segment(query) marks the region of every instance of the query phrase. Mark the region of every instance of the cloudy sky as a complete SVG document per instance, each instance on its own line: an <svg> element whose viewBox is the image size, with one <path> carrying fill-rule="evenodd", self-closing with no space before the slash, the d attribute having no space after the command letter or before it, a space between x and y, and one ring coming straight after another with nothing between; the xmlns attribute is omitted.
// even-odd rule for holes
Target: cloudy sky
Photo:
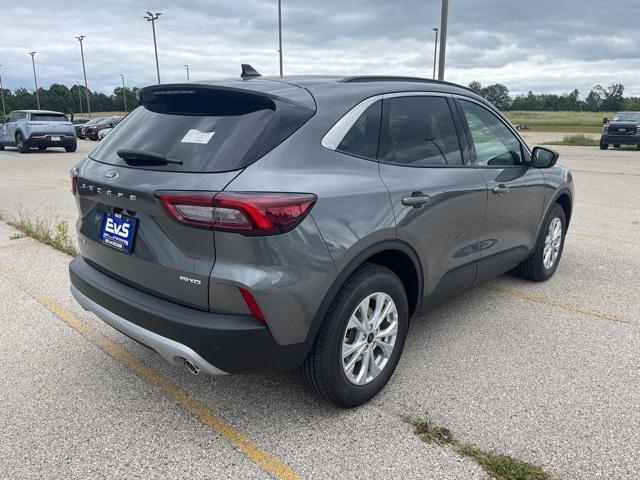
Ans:
<svg viewBox="0 0 640 480"><path fill-rule="evenodd" d="M0 72L5 88L34 87L29 51L35 50L39 83L45 87L57 81L69 85L82 79L79 45L75 37L83 33L89 88L109 93L121 82L119 75L124 73L128 86L155 83L155 70L151 26L142 17L146 10L162 12L157 29L162 82L183 81L186 77L184 64L190 64L192 81L238 75L241 63L249 63L263 74L278 74L277 0L157 0L141 2L132 0L65 0L61 2L23 0L19 2L3 2L0 29ZM561 92L579 88L583 97L594 84L624 83L626 94L640 95L640 0L618 0L611 2L589 0L450 0L446 80L467 84L474 79L483 83L504 82L513 93L540 92ZM434 40L432 28L440 22L440 0L283 0L283 46L285 74L381 74L431 76Z"/></svg>

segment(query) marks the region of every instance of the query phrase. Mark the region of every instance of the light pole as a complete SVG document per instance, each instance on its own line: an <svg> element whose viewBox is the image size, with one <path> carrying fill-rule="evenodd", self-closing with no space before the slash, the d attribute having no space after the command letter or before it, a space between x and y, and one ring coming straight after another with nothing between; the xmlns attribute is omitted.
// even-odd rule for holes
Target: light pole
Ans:
<svg viewBox="0 0 640 480"><path fill-rule="evenodd" d="M121 78L122 78L122 82L123 96L125 113L127 113L128 112L127 107L126 98L126 94L125 83L123 74L120 74Z"/></svg>
<svg viewBox="0 0 640 480"><path fill-rule="evenodd" d="M186 71L187 81L190 81L189 66L188 64L183 65L186 67Z"/></svg>
<svg viewBox="0 0 640 480"><path fill-rule="evenodd" d="M437 57L438 37L438 27L435 27L432 29L435 33L435 44L434 48L433 69L433 74L432 78L435 79L436 77L436 69Z"/></svg>
<svg viewBox="0 0 640 480"><path fill-rule="evenodd" d="M281 4L281 0L278 0L278 22L279 44L279 50L278 48L279 56L279 69L280 77L284 76L283 75L283 63L282 40L282 25Z"/></svg>
<svg viewBox="0 0 640 480"><path fill-rule="evenodd" d="M148 11L147 10L147 15L143 16L143 18L152 23L152 27L154 44L155 56L156 62L157 76L158 84L161 84L160 77L158 57L156 37L155 26L155 22L159 17L162 13L156 12L154 16L154 14Z"/></svg>
<svg viewBox="0 0 640 480"><path fill-rule="evenodd" d="M0 75L0 96L2 104L3 114L3 116L6 116L6 111L5 106L4 95L1 73ZM0 67L2 66L1 64Z"/></svg>
<svg viewBox="0 0 640 480"><path fill-rule="evenodd" d="M36 52L34 51L28 53L32 56L32 62L34 77L35 89L37 104L37 109L40 110L40 104L38 90L37 78L35 65L35 61L34 57Z"/></svg>
<svg viewBox="0 0 640 480"><path fill-rule="evenodd" d="M444 80L446 49L447 24L448 14L448 0L442 0L441 22L440 25L440 46L439 59L438 80Z"/></svg>
<svg viewBox="0 0 640 480"><path fill-rule="evenodd" d="M83 114L83 108L82 103L81 90L80 83L81 82L77 81L77 85L79 101L80 113Z"/></svg>
<svg viewBox="0 0 640 480"><path fill-rule="evenodd" d="M80 44L81 55L83 71L84 79L87 107L89 119L91 117L90 98L89 93L86 71L84 55L83 50L83 39L86 37L83 35L76 37Z"/></svg>

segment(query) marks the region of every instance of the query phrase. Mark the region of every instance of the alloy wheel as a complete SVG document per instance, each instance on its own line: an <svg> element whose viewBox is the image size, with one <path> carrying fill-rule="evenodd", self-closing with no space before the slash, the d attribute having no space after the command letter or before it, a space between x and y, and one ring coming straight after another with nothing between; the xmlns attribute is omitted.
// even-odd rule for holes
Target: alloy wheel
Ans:
<svg viewBox="0 0 640 480"><path fill-rule="evenodd" d="M550 222L547 234L545 238L543 253L543 265L548 270L552 268L558 258L562 242L562 234L563 234L561 218L556 217Z"/></svg>
<svg viewBox="0 0 640 480"><path fill-rule="evenodd" d="M344 374L351 383L358 385L364 385L369 383L379 376L388 363L394 349L398 332L398 314L396 306L392 298L384 292L376 292L366 297L354 310L345 329L341 352L341 357Z"/></svg>

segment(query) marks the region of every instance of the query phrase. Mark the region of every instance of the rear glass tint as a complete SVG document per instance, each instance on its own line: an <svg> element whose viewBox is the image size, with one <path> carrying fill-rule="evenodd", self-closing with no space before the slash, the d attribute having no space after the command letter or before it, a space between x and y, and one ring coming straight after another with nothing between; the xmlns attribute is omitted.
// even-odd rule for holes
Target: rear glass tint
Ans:
<svg viewBox="0 0 640 480"><path fill-rule="evenodd" d="M362 157L375 160L377 156L381 121L382 107L382 101L378 101L367 108L350 129L337 147L337 151Z"/></svg>
<svg viewBox="0 0 640 480"><path fill-rule="evenodd" d="M45 122L68 121L66 115L60 114L61 115L51 114L39 114L31 113L31 121L38 122Z"/></svg>
<svg viewBox="0 0 640 480"><path fill-rule="evenodd" d="M127 116L115 130L100 143L90 155L92 159L113 165L128 166L117 154L117 150L130 150L159 155L182 164L135 166L134 168L188 172L221 172L244 168L259 159L287 138L313 115L315 111L300 105L243 92L200 88L173 91L143 96L143 104Z"/></svg>

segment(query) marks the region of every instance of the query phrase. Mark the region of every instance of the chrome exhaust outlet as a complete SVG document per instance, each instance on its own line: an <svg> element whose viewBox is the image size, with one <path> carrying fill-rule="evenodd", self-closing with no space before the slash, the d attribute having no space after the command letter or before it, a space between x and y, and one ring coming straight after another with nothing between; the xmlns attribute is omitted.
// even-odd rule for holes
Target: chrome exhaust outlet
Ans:
<svg viewBox="0 0 640 480"><path fill-rule="evenodd" d="M184 364L189 371L194 375L198 375L200 372L200 368L187 359L183 359L184 363Z"/></svg>

